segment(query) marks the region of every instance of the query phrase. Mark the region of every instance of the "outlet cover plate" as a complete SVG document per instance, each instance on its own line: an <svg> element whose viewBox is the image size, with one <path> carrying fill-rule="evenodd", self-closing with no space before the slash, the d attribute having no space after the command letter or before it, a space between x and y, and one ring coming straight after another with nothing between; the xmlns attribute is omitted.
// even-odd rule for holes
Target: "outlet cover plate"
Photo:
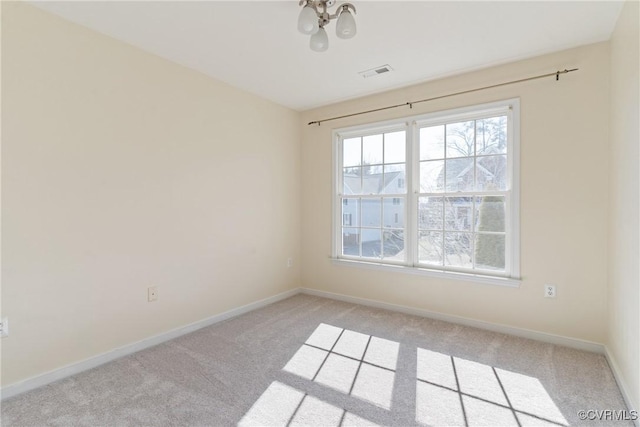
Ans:
<svg viewBox="0 0 640 427"><path fill-rule="evenodd" d="M148 302L154 302L158 300L158 288L155 286L148 288Z"/></svg>
<svg viewBox="0 0 640 427"><path fill-rule="evenodd" d="M544 288L544 296L547 298L555 298L556 296L556 287L555 285L547 284Z"/></svg>

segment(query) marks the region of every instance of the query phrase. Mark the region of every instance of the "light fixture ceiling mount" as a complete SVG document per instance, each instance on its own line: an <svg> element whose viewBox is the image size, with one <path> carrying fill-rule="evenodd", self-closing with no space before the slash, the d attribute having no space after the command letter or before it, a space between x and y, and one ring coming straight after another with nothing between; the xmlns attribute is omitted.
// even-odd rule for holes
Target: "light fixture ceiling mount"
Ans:
<svg viewBox="0 0 640 427"><path fill-rule="evenodd" d="M328 37L324 27L333 19L337 19L336 28L336 34L339 38L346 39L354 37L356 33L356 25L355 20L351 12L356 13L355 7L349 3L344 3L340 4L335 14L330 14L327 9L335 5L336 0L300 0L299 5L303 7L298 18L298 29L302 34L311 35L310 42L310 49L320 52L328 50Z"/></svg>

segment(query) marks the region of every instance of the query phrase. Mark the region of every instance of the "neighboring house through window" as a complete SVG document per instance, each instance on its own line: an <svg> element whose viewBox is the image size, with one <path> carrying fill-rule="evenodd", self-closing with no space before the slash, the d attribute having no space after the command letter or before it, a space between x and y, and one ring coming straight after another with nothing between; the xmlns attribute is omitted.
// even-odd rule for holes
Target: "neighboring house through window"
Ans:
<svg viewBox="0 0 640 427"><path fill-rule="evenodd" d="M338 259L400 265L430 272L472 273L476 275L517 279L519 275L518 172L518 135L519 103L517 99L408 118L398 121L346 129L336 130L336 205L342 207L342 212L336 212L335 236L334 257Z"/></svg>

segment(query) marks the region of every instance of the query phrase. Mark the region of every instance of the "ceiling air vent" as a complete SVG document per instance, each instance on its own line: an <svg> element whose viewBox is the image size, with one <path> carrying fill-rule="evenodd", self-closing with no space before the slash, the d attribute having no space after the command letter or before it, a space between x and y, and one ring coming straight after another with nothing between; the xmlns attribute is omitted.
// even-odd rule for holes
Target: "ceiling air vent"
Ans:
<svg viewBox="0 0 640 427"><path fill-rule="evenodd" d="M389 72L393 70L388 64L386 64L381 66L371 69L359 72L358 74L360 74L363 78L367 78L370 77Z"/></svg>

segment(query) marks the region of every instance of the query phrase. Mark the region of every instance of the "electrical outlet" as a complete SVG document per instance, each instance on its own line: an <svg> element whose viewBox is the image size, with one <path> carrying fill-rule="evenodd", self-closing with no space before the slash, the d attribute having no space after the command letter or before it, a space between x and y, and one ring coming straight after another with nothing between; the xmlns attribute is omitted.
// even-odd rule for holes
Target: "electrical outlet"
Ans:
<svg viewBox="0 0 640 427"><path fill-rule="evenodd" d="M287 267L290 268L293 266L293 258L289 257L287 260Z"/></svg>
<svg viewBox="0 0 640 427"><path fill-rule="evenodd" d="M0 337L7 337L9 333L8 317L3 317L0 321Z"/></svg>
<svg viewBox="0 0 640 427"><path fill-rule="evenodd" d="M544 296L548 298L555 298L556 296L556 287L555 285L547 284L544 288Z"/></svg>
<svg viewBox="0 0 640 427"><path fill-rule="evenodd" d="M154 302L158 300L158 288L155 286L148 288L148 302Z"/></svg>

